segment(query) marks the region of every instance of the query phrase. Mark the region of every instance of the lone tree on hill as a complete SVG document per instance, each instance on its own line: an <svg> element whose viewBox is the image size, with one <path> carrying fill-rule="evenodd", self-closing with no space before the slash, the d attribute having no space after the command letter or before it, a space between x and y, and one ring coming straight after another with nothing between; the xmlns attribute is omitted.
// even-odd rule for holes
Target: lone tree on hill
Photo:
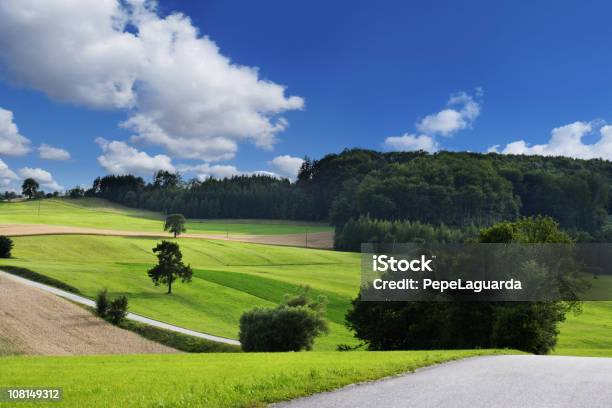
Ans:
<svg viewBox="0 0 612 408"><path fill-rule="evenodd" d="M25 195L30 199L32 199L35 195L36 197L39 187L39 183L35 180L32 178L29 178L25 179L22 185L22 191L23 195Z"/></svg>
<svg viewBox="0 0 612 408"><path fill-rule="evenodd" d="M158 259L158 264L148 271L148 275L156 286L167 283L168 287L167 295L172 293L172 283L176 280L180 278L183 283L190 282L192 277L192 270L189 265L185 265L182 261L182 254L177 243L164 240L156 246L153 250Z"/></svg>
<svg viewBox="0 0 612 408"><path fill-rule="evenodd" d="M164 231L168 231L173 233L175 238L183 232L186 231L185 224L186 221L184 216L181 214L171 214L167 216L166 221L164 227Z"/></svg>

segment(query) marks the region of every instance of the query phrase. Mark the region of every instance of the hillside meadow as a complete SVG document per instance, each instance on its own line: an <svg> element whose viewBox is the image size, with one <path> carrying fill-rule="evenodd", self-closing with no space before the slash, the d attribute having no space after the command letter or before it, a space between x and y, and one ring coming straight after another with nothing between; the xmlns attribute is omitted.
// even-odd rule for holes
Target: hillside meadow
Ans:
<svg viewBox="0 0 612 408"><path fill-rule="evenodd" d="M77 288L87 297L94 298L101 289L107 288L111 296L125 295L129 298L131 311L159 320L192 329L226 337L237 338L239 318L244 311L257 306L266 307L274 306L283 300L285 294L298 293L302 285L310 285L314 295L325 295L329 301L327 314L330 324L330 333L317 341L316 350L333 350L338 344L356 342L344 326L344 316L350 301L357 293L360 280L358 254L256 244L211 240L180 238L178 242L184 255L184 261L192 266L195 274L190 284L175 283L172 294L167 296L165 287L155 287L145 272L157 261L151 250L160 239L148 238L67 235L18 237L14 238L15 246L12 259L2 260L0 264L21 266L59 280Z"/></svg>
<svg viewBox="0 0 612 408"><path fill-rule="evenodd" d="M194 278L191 284L176 284L172 296L165 295L165 287L154 287L145 273L156 261L151 250L160 239L126 237L58 235L15 237L14 258L0 263L25 267L76 287L86 296L94 298L98 291L106 287L112 296L125 295L130 299L131 310L149 317L193 329L237 339L239 317L244 311L256 306L268 307L276 305L287 293L298 293L302 284L311 286L315 295L321 294L329 298L328 317L330 323L330 335L318 339L315 350L334 350L338 344L357 344L344 325L344 316L359 287L359 254L213 240L178 238L186 260L194 269ZM159 213L130 209L104 200L86 198L77 200L57 199L0 204L0 224L33 222L110 229L160 231L162 222ZM612 302L585 302L579 315L569 314L566 321L560 325L560 335L555 354L612 356ZM225 220L205 220L191 225L210 229L202 232L212 232L231 225L235 233L277 233L285 228L312 228L311 224L280 221L226 220L232 224L224 224ZM603 280L612 287L612 278L603 276ZM41 207L40 217L37 213L39 203Z"/></svg>
<svg viewBox="0 0 612 408"><path fill-rule="evenodd" d="M163 232L163 214L150 211L133 209L98 198L84 198L78 199L59 198L55 199L29 200L17 202L0 202L0 224L38 224L120 230L124 231ZM218 234L278 235L285 234L299 234L319 232L331 232L332 228L322 223L276 220L189 219L186 224L187 232L197 233Z"/></svg>

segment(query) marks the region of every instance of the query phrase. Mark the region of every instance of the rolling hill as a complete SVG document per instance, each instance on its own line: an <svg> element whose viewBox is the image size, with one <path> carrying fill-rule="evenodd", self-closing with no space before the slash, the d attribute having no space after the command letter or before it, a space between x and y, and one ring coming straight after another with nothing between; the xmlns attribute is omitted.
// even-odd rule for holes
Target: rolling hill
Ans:
<svg viewBox="0 0 612 408"><path fill-rule="evenodd" d="M0 202L0 224L38 224L120 230L127 231L160 232L163 227L163 214L142 210L132 209L98 198L86 198L78 199L58 198L56 199L30 200L15 202ZM209 220L191 219L186 223L187 232L215 234L228 234L273 235L314 233L321 232L331 232L332 228L322 223L275 220L235 220L213 219Z"/></svg>
<svg viewBox="0 0 612 408"><path fill-rule="evenodd" d="M194 268L194 278L191 284L176 284L173 295L166 295L164 287L155 287L145 272L157 261L151 250L160 239L148 238L60 235L14 237L15 246L13 259L3 260L0 264L21 266L62 281L77 288L86 296L94 298L99 291L106 287L111 295L125 295L129 298L131 311L159 320L196 330L236 339L239 318L244 311L256 306L272 306L280 302L286 293L297 293L302 285L309 285L316 294L324 294L329 299L328 314L331 324L331 333L317 342L317 349L331 350L339 343L353 343L352 337L343 324L344 313L359 287L359 254L266 245L184 238L178 240L184 255L184 260Z"/></svg>
<svg viewBox="0 0 612 408"><path fill-rule="evenodd" d="M316 350L331 350L341 343L355 344L355 340L344 326L344 315L359 286L359 254L202 239L179 238L186 262L194 267L194 281L189 285L178 284L173 296L166 296L163 288L153 287L145 272L155 261L151 250L159 238L63 235L15 237L14 258L0 263L25 267L63 281L80 289L83 294L92 298L105 286L113 296L121 294L129 297L132 310L150 317L197 330L228 337L236 338L238 319L243 311L256 306L271 306L281 301L286 293L296 293L302 284L311 286L316 294L323 294L329 299L328 314L331 324L331 334L317 341ZM33 215L39 202L0 203L0 223L41 222L101 228L160 230L159 215L118 206L99 199L67 200L42 200L41 216ZM593 355L612 355L612 302L585 302L582 314L569 316L561 326L556 354ZM264 225L269 234L273 224L252 224L243 220L232 223L238 231L253 233L253 228Z"/></svg>

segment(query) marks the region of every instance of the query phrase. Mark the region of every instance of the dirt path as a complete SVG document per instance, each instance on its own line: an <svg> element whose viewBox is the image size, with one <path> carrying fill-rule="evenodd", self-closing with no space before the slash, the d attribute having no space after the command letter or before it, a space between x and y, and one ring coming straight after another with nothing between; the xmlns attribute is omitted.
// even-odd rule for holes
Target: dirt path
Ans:
<svg viewBox="0 0 612 408"><path fill-rule="evenodd" d="M225 234L214 234L186 233L181 235L181 237L190 238L207 239L226 240L239 242L258 243L264 244L329 249L333 248L333 232L317 232L319 233L275 235L253 235L239 234L226 236ZM58 226L37 224L0 224L0 235L13 236L50 235L62 234L85 235L123 236L140 237L171 237L171 234L163 232L126 231L107 229L101 229L81 227Z"/></svg>
<svg viewBox="0 0 612 408"><path fill-rule="evenodd" d="M0 276L0 354L59 355L108 354L176 353L176 350L145 339L131 332L120 329L100 319L78 306L66 300L41 290L24 285L12 279Z"/></svg>

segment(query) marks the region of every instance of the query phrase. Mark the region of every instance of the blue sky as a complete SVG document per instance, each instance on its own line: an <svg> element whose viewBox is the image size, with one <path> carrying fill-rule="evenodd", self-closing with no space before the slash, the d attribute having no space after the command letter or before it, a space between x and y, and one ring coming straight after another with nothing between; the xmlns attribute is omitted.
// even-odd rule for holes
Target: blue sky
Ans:
<svg viewBox="0 0 612 408"><path fill-rule="evenodd" d="M163 1L141 5L139 0L97 2L105 5L72 7L67 0L52 0L42 6L31 0L7 0L0 7L0 108L13 114L0 118L0 190L15 188L26 175L38 177L48 188L90 184L93 177L111 172L133 172L148 177L156 167L178 169L188 177L223 176L240 172L267 171L291 177L304 154L316 158L351 146L387 150L430 149L485 151L495 145L498 152L612 158L612 114L612 47L611 3L603 1L584 2L398 1L372 2L203 1ZM71 159L56 150L41 159L41 143L68 151ZM17 134L30 141L19 143L10 124L18 126ZM175 38L169 47L162 38ZM35 18L22 19L24 10Z"/></svg>

